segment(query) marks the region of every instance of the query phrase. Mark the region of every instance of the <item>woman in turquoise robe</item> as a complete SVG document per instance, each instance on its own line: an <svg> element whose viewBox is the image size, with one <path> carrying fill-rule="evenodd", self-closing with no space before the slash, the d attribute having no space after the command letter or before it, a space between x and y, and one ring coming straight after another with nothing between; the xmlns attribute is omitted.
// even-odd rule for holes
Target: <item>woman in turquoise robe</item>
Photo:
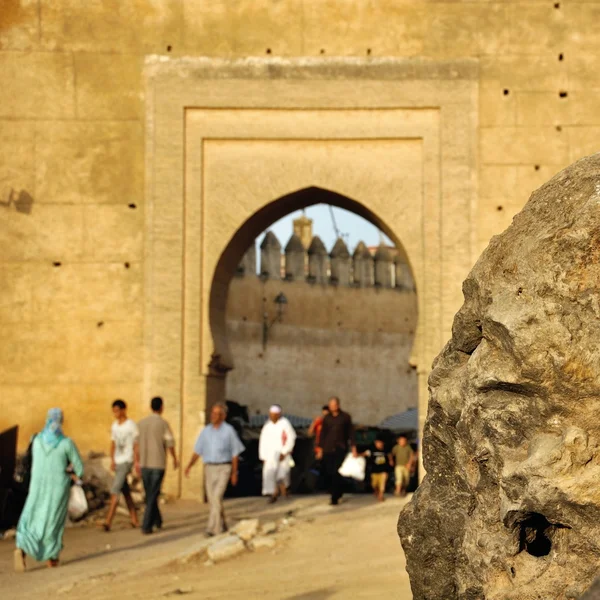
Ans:
<svg viewBox="0 0 600 600"><path fill-rule="evenodd" d="M30 486L26 502L17 527L15 558L15 568L20 571L25 569L25 555L30 556L38 561L48 561L48 566L57 566L59 554L63 546L63 536L67 513L70 491L71 477L67 470L70 465L79 479L83 474L83 465L77 449L72 440L64 435L62 430L63 414L59 408L49 409L44 430L34 437L32 444L32 465Z"/></svg>

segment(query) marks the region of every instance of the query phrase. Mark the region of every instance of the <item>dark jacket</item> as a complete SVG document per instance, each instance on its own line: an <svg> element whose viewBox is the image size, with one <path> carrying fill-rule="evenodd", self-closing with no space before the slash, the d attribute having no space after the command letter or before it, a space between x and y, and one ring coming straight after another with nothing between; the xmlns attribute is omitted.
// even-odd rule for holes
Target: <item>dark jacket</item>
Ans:
<svg viewBox="0 0 600 600"><path fill-rule="evenodd" d="M348 450L348 444L355 445L354 436L355 436L351 416L347 413L341 410L335 418L331 413L324 417L320 436L320 445L324 453L331 453L338 449Z"/></svg>

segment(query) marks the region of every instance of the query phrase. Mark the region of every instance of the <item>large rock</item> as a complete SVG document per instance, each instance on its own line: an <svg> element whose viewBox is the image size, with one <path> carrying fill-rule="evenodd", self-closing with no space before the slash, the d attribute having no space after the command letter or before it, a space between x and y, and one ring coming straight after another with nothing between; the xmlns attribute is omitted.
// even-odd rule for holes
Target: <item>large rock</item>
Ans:
<svg viewBox="0 0 600 600"><path fill-rule="evenodd" d="M236 535L227 535L227 536L217 541L209 546L207 552L208 558L214 562L217 562L229 559L245 551L246 547L243 541Z"/></svg>
<svg viewBox="0 0 600 600"><path fill-rule="evenodd" d="M493 239L464 284L465 303L455 318L452 337L436 361L430 379L430 399L424 439L425 480L399 519L398 529L405 552L415 600L519 600L576 598L591 584L600 567L600 320L600 154L574 163L533 194L528 204L505 233Z"/></svg>
<svg viewBox="0 0 600 600"><path fill-rule="evenodd" d="M251 540L258 532L259 526L259 519L245 519L238 522L230 531L235 534L244 541L247 542Z"/></svg>

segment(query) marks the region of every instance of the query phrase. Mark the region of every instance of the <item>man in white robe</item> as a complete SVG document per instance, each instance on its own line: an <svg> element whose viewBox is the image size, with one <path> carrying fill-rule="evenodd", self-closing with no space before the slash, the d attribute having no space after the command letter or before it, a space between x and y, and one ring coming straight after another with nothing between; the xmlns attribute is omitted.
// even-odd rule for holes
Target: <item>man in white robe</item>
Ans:
<svg viewBox="0 0 600 600"><path fill-rule="evenodd" d="M291 455L293 450L296 438L296 433L288 419L282 416L282 408L278 405L272 405L269 410L269 419L262 428L259 443L259 459L263 461L262 494L270 496L269 503L275 502L280 494L287 495L287 490L290 484L290 475L292 463Z"/></svg>

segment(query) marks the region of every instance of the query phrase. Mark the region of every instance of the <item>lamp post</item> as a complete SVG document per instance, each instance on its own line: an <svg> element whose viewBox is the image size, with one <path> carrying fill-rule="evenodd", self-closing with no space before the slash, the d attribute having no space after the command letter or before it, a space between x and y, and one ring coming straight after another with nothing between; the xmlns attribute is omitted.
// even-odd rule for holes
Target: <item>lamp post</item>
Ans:
<svg viewBox="0 0 600 600"><path fill-rule="evenodd" d="M273 320L269 322L268 314L265 305L265 309L263 315L263 350L266 350L269 331L275 323L282 321L285 310L288 303L286 296L281 291L274 299L277 309L277 313Z"/></svg>

